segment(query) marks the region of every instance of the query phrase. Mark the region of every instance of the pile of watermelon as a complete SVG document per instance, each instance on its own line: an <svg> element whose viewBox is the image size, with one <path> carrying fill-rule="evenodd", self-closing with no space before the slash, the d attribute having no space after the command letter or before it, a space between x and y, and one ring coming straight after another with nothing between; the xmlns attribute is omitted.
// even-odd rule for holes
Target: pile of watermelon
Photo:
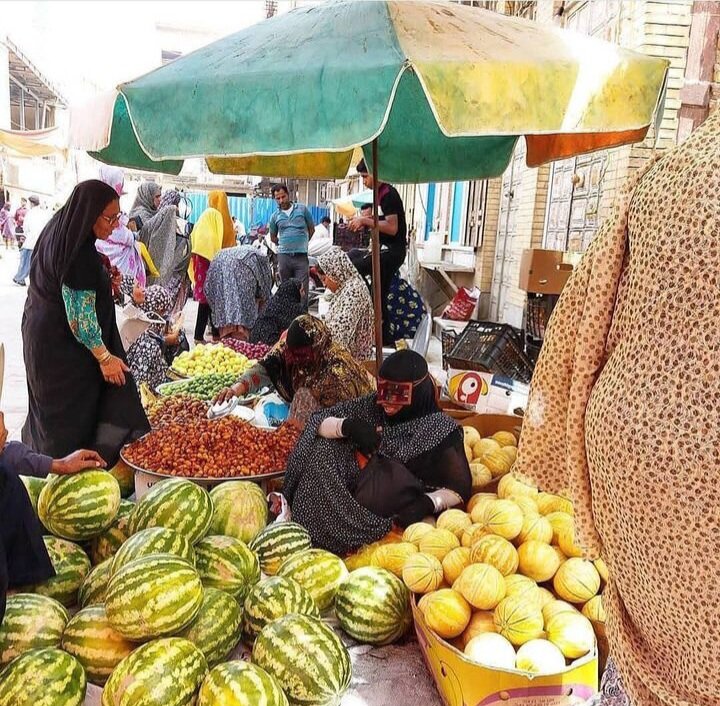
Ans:
<svg viewBox="0 0 720 706"><path fill-rule="evenodd" d="M103 687L102 706L228 706L246 704L264 706L337 704L349 686L352 672L348 649L324 617L334 614L343 631L355 640L378 645L398 640L411 625L410 592L398 577L381 567L366 567L350 572L339 557L311 546L309 534L302 526L291 522L269 524L265 496L255 483L229 480L209 492L181 477L161 481L136 503L121 499L119 481L108 472L89 470L73 476L51 477L45 484L27 483L39 519L48 531L45 542L57 575L41 585L29 586L9 597L5 617L0 626L0 705L82 706L88 682ZM241 641L252 650L252 663L230 659Z"/></svg>

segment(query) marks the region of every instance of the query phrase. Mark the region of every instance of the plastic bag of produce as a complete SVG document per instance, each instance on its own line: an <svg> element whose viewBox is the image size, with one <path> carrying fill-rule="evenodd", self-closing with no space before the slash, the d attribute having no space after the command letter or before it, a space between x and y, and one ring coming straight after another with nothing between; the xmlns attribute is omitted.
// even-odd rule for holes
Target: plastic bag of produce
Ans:
<svg viewBox="0 0 720 706"><path fill-rule="evenodd" d="M156 323L165 324L165 318L151 312L146 312L136 306L131 302L118 311L117 320L118 328L125 351L127 352L132 344L147 330L150 325Z"/></svg>

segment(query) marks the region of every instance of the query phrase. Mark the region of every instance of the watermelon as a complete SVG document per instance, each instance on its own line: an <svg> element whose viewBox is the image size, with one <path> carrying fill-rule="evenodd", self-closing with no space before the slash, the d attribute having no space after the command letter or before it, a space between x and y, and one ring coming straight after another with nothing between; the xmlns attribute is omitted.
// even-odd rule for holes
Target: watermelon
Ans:
<svg viewBox="0 0 720 706"><path fill-rule="evenodd" d="M319 610L323 612L332 606L338 588L348 575L348 571L344 563L341 559L327 551L320 549L310 549L292 556L283 562L279 570L278 574L295 580L308 590Z"/></svg>
<svg viewBox="0 0 720 706"><path fill-rule="evenodd" d="M320 614L314 601L306 589L290 578L275 576L261 582L253 586L245 599L243 617L243 632L249 643L253 641L266 624L291 613L301 614L319 618Z"/></svg>
<svg viewBox="0 0 720 706"><path fill-rule="evenodd" d="M180 478L169 478L154 485L147 494L138 501L130 517L129 526L130 534L152 527L163 527L174 530L186 536L193 544L206 535L213 515L213 505L208 493L201 487L188 480Z"/></svg>
<svg viewBox="0 0 720 706"><path fill-rule="evenodd" d="M249 589L260 580L260 568L257 556L239 539L226 536L209 536L196 544L196 565L204 586L215 588L225 591L235 597L239 602L243 601Z"/></svg>
<svg viewBox="0 0 720 706"><path fill-rule="evenodd" d="M37 507L39 495L47 482L47 478L39 478L21 475L19 477L25 486L34 511L37 515Z"/></svg>
<svg viewBox="0 0 720 706"><path fill-rule="evenodd" d="M109 558L92 569L85 578L78 592L78 604L82 607L86 607L92 605L100 605L104 603L108 583L111 576L112 563L113 559Z"/></svg>
<svg viewBox="0 0 720 706"><path fill-rule="evenodd" d="M33 594L21 593L10 596L7 600L5 615L0 626L0 666L6 665L16 657L29 650L50 647L59 647L62 634L69 617L65 608L58 602L50 597Z"/></svg>
<svg viewBox="0 0 720 706"><path fill-rule="evenodd" d="M73 475L52 476L43 489L39 497L37 509L39 517L45 527L54 535L73 541L84 541L98 535L111 525L118 511L120 502L120 489L116 479L104 470L87 470Z"/></svg>
<svg viewBox="0 0 720 706"><path fill-rule="evenodd" d="M177 633L191 623L199 612L203 597L202 583L196 569L185 560L170 554L154 554L139 558L122 567L109 581L105 604L110 625L126 639L140 641Z"/></svg>
<svg viewBox="0 0 720 706"><path fill-rule="evenodd" d="M135 489L135 475L134 470L123 461L119 460L117 464L108 471L118 482L122 498L127 498L132 495Z"/></svg>
<svg viewBox="0 0 720 706"><path fill-rule="evenodd" d="M100 564L105 560L113 556L118 551L120 547L130 535L128 526L130 515L135 505L134 503L128 500L121 500L119 508L113 523L107 529L97 536L92 539L89 551L90 557L94 565Z"/></svg>
<svg viewBox="0 0 720 706"><path fill-rule="evenodd" d="M125 565L138 558L152 554L171 554L184 559L194 566L195 562L195 553L188 539L184 536L173 530L162 527L152 527L138 532L125 541L113 558L111 572L112 576Z"/></svg>
<svg viewBox="0 0 720 706"><path fill-rule="evenodd" d="M288 706L288 701L277 680L258 666L244 661L232 661L220 665L211 670L203 682L199 692L197 706Z"/></svg>
<svg viewBox="0 0 720 706"><path fill-rule="evenodd" d="M98 685L103 685L119 662L132 652L138 646L124 638L110 626L104 606L91 606L76 613L69 621L62 636L62 648L77 659L85 670L88 680Z"/></svg>
<svg viewBox="0 0 720 706"><path fill-rule="evenodd" d="M44 648L27 651L11 662L0 675L0 706L82 706L85 696L87 683L85 673L82 667L74 657L57 648Z"/></svg>
<svg viewBox="0 0 720 706"><path fill-rule="evenodd" d="M113 672L106 684L102 696L102 706L193 706L196 702L196 694L208 671L207 663L201 651L190 641L180 638L166 638L152 641L140 647L123 659Z"/></svg>
<svg viewBox="0 0 720 706"><path fill-rule="evenodd" d="M352 670L348 651L334 631L319 619L297 614L291 614L266 625L256 639L252 653L253 662L276 677L292 705L318 706L338 702L350 683Z"/></svg>
<svg viewBox="0 0 720 706"><path fill-rule="evenodd" d="M211 534L231 536L248 543L266 526L268 519L268 505L264 491L257 484L247 481L229 481L223 483L211 490L210 495L214 508L211 526L209 532Z"/></svg>
<svg viewBox="0 0 720 706"><path fill-rule="evenodd" d="M43 539L55 571L56 575L43 583L34 586L32 592L53 598L69 608L77 603L78 591L91 567L90 559L79 546L69 541L51 536L44 536Z"/></svg>
<svg viewBox="0 0 720 706"><path fill-rule="evenodd" d="M207 587L204 591L203 601L199 613L193 622L183 631L177 635L193 642L203 653L209 665L213 666L225 660L230 654L240 640L241 622L241 607L234 598L223 591Z"/></svg>
<svg viewBox="0 0 720 706"><path fill-rule="evenodd" d="M374 567L364 567L353 571L337 591L335 602L336 615L343 630L349 635L358 641L375 645L383 645L388 644L402 637L412 623L412 616L410 606L410 592L401 580L389 571Z"/></svg>
<svg viewBox="0 0 720 706"><path fill-rule="evenodd" d="M269 576L276 575L282 562L290 556L311 548L311 540L308 531L299 524L291 522L276 522L266 527L250 542L249 546L258 556L262 571Z"/></svg>

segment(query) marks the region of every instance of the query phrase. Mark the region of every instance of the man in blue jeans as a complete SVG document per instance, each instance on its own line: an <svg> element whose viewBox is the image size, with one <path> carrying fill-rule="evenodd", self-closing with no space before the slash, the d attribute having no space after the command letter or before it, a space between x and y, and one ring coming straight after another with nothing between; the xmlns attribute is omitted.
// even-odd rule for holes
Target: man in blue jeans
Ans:
<svg viewBox="0 0 720 706"><path fill-rule="evenodd" d="M40 201L37 195L29 196L30 208L25 214L23 226L24 241L20 250L20 261L18 269L13 279L14 283L20 286L27 286L25 281L29 274L32 254L35 245L42 231L52 214L48 211L40 207Z"/></svg>
<svg viewBox="0 0 720 706"><path fill-rule="evenodd" d="M296 279L303 283L303 304L307 306L307 296L309 281L308 242L315 229L315 225L308 209L305 205L292 202L289 197L289 193L285 185L279 184L272 187L272 195L278 205L278 210L271 216L269 227L272 241L278 245L278 266L281 281Z"/></svg>

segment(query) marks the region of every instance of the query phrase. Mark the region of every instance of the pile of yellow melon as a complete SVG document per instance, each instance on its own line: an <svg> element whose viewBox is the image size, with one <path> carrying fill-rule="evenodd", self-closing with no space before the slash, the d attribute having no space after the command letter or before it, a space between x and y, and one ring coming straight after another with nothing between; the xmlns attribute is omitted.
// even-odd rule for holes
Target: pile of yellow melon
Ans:
<svg viewBox="0 0 720 706"><path fill-rule="evenodd" d="M509 472L517 456L517 442L515 436L509 431L498 431L492 437L482 438L477 430L470 426L463 426L465 453L469 463L472 475L472 486L474 493L489 484L495 479L503 476Z"/></svg>
<svg viewBox="0 0 720 706"><path fill-rule="evenodd" d="M470 500L465 511L451 508L437 518L436 526L420 522L407 527L400 542L377 547L371 562L400 575L410 590L422 596L417 604L428 626L439 636L450 641L471 660L491 668L515 669L534 674L554 674L595 649L595 635L591 620L605 622L600 591L608 577L603 561L585 561L574 541L573 505L565 498L546 493L507 474L500 479L496 493L476 493Z"/></svg>

